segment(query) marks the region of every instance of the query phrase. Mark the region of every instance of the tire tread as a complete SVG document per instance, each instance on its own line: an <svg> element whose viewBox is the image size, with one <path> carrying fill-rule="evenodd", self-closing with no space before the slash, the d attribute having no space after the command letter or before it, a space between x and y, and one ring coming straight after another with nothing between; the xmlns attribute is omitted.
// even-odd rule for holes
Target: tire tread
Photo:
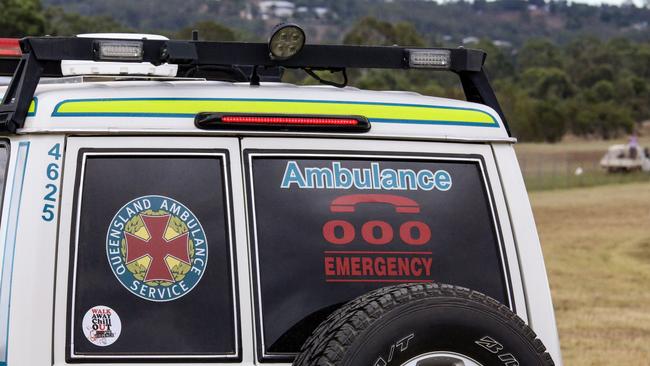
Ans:
<svg viewBox="0 0 650 366"><path fill-rule="evenodd" d="M304 344L299 355L294 362L293 366L336 366L341 365L345 352L351 345L358 334L362 332L383 315L395 308L410 301L430 297L452 297L482 304L504 317L510 325L521 332L524 336L534 347L543 361L543 366L553 366L554 362L543 344L537 337L534 331L520 318L504 305L484 294L461 287L434 283L428 284L404 284L385 287L368 293L351 301L330 315L327 320L320 324Z"/></svg>

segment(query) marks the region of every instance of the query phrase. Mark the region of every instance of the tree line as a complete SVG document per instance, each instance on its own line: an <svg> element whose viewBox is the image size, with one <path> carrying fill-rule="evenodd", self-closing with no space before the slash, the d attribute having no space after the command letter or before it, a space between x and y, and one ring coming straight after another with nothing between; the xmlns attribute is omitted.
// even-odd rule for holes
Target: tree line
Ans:
<svg viewBox="0 0 650 366"><path fill-rule="evenodd" d="M556 142L567 134L608 138L633 132L641 121L650 119L650 41L615 38L604 40L591 36L580 36L561 44L544 37L529 38L519 47L497 47L490 39L482 39L471 47L486 50L488 55L485 67L515 135L522 140ZM38 0L0 0L0 37L21 37L27 35L73 35L79 33L133 31L105 15L88 16L67 12L60 7L43 7ZM350 85L377 90L409 90L429 95L463 99L462 90L456 76L418 70L398 71L366 70L350 70ZM393 45L420 47L453 45L433 41L419 32L412 22L390 22L367 16L356 22L341 38L344 44ZM173 38L189 39L192 29L198 29L202 39L228 41L249 39L237 30L209 20L203 20L175 31L161 32ZM300 83L315 83L313 79L302 73L288 72L284 80ZM337 74L321 73L323 78L341 78Z"/></svg>
<svg viewBox="0 0 650 366"><path fill-rule="evenodd" d="M556 142L568 133L580 136L604 138L613 138L621 134L634 132L638 123L650 119L650 43L618 38L604 41L594 37L584 36L562 45L557 44L546 38L533 38L526 41L521 48L497 47L490 40L484 39L471 47L485 50L488 55L485 66L486 70L515 135L522 140ZM463 95L461 86L455 76L416 70L401 72L373 70L352 73L351 84L364 88L380 90L412 90L423 94L461 99ZM410 23L389 23L373 18L365 18L358 22L344 38L345 44L364 44L413 46L420 47L428 44Z"/></svg>
<svg viewBox="0 0 650 366"><path fill-rule="evenodd" d="M92 16L99 14L108 15L128 27L142 31L153 32L167 31L173 32L199 21L214 21L233 28L251 37L266 38L269 27L280 21L296 22L306 27L313 41L321 43L340 42L342 35L358 20L367 16L390 22L408 21L430 42L452 37L456 43L468 36L481 36L491 39L507 41L519 47L528 37L535 36L548 37L554 41L565 43L581 33L597 34L602 38L624 37L633 39L650 41L647 25L650 21L650 6L640 7L629 3L622 6L585 4L581 2L562 0L458 0L440 1L418 0L290 0L295 6L292 16L263 18L257 0L110 0L40 0L46 6L59 6L67 11ZM312 10L317 6L328 10L327 16L314 18Z"/></svg>
<svg viewBox="0 0 650 366"><path fill-rule="evenodd" d="M175 30L167 30L137 29L127 26L108 15L84 15L66 10L60 6L43 6L40 0L0 0L0 37L17 37L50 35L55 36L72 36L84 33L133 32L141 33L152 32L178 39L190 39L192 29L198 29L208 39L217 39L227 41L243 38L241 34L232 29L212 21L196 21L191 26L187 25Z"/></svg>

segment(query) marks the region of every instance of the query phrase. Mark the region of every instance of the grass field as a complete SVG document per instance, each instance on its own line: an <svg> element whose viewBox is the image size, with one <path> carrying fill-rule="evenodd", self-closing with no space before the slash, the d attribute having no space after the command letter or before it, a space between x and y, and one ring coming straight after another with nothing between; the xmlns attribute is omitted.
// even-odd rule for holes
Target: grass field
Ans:
<svg viewBox="0 0 650 366"><path fill-rule="evenodd" d="M650 366L650 183L632 183L584 188L540 191L531 193L531 199L541 239L551 285L565 364L569 366L616 365Z"/></svg>

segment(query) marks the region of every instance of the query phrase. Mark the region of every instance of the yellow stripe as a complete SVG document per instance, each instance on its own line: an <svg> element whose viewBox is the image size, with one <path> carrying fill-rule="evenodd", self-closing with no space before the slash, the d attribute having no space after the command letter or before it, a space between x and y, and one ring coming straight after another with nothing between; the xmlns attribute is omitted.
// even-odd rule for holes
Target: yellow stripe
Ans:
<svg viewBox="0 0 650 366"><path fill-rule="evenodd" d="M167 114L174 115L185 114L192 115L202 112L237 113L301 114L308 115L361 115L371 120L376 119L424 121L456 122L470 124L496 125L495 119L488 113L477 110L411 105L359 103L267 100L188 100L178 99L164 100L148 99L134 100L108 99L104 100L83 100L65 101L59 104L53 114L54 116L75 115L163 115Z"/></svg>
<svg viewBox="0 0 650 366"><path fill-rule="evenodd" d="M36 104L34 100L33 99L29 107L28 112L30 114L35 114L36 110Z"/></svg>

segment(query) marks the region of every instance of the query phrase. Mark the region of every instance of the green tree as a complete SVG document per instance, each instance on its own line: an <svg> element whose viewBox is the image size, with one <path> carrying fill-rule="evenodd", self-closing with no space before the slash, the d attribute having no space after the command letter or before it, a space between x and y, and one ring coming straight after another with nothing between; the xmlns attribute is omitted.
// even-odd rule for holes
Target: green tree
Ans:
<svg viewBox="0 0 650 366"><path fill-rule="evenodd" d="M650 80L642 78L631 72L626 72L617 79L614 84L615 94L615 101L621 105L625 105L630 110L635 121L642 121L650 118Z"/></svg>
<svg viewBox="0 0 650 366"><path fill-rule="evenodd" d="M552 99L545 99L547 100L536 101L533 103L532 114L527 116L529 118L536 140L554 143L560 141L567 131L567 114L560 101Z"/></svg>
<svg viewBox="0 0 650 366"><path fill-rule="evenodd" d="M85 16L75 13L66 12L63 8L57 7L50 7L45 10L45 15L47 19L46 26L46 34L57 36L73 36L78 34L87 33L128 32L132 31L107 16Z"/></svg>
<svg viewBox="0 0 650 366"><path fill-rule="evenodd" d="M512 129L517 137L527 141L556 142L560 141L567 131L568 127L568 116L566 108L561 101L552 99L546 100L538 100L524 96L517 103L513 114L509 115L512 123Z"/></svg>
<svg viewBox="0 0 650 366"><path fill-rule="evenodd" d="M605 65L601 64L595 65L591 64L585 64L579 74L574 75L574 77L579 86L583 88L589 88L593 86L600 81L608 81L613 82L616 78L616 72L612 66L613 65Z"/></svg>
<svg viewBox="0 0 650 366"><path fill-rule="evenodd" d="M634 53L630 60L632 63L631 68L636 74L638 76L646 80L650 80L650 43L634 45Z"/></svg>
<svg viewBox="0 0 650 366"><path fill-rule="evenodd" d="M406 46L423 47L426 43L411 23L405 22L394 24L376 19L372 17L366 17L357 22L345 36L343 40L343 44L381 45L388 46L395 45Z"/></svg>
<svg viewBox="0 0 650 366"><path fill-rule="evenodd" d="M434 72L420 70L398 71L375 70L367 71L351 70L349 73L351 84L362 88L378 90L408 90L430 95L442 96L449 95L448 85L443 78L437 78ZM349 44L380 45L388 46L397 44L404 46L424 47L426 43L423 38L410 23L393 23L382 21L368 16L356 23L344 37L344 43Z"/></svg>
<svg viewBox="0 0 650 366"><path fill-rule="evenodd" d="M617 91L613 83L607 80L600 80L594 84L591 88L585 91L585 98L587 102L592 103L607 102L615 99Z"/></svg>
<svg viewBox="0 0 650 366"><path fill-rule="evenodd" d="M525 43L518 55L518 64L521 70L536 67L548 67L563 68L563 59L559 48L548 39L544 38L533 38Z"/></svg>
<svg viewBox="0 0 650 366"><path fill-rule="evenodd" d="M569 77L564 71L558 68L533 67L524 71L520 78L523 88L529 91L530 95L535 98L544 99L554 98L563 99L571 97L574 93L574 89Z"/></svg>
<svg viewBox="0 0 650 366"><path fill-rule="evenodd" d="M488 54L484 66L491 80L495 80L507 78L513 78L515 71L513 59L508 53L510 50L509 48L503 49L496 46L490 41L486 39L482 39L475 47L484 51Z"/></svg>
<svg viewBox="0 0 650 366"><path fill-rule="evenodd" d="M45 18L43 14L41 5L39 0L0 0L0 36L5 37L22 37L30 35L35 36L43 35L45 30Z"/></svg>
<svg viewBox="0 0 650 366"><path fill-rule="evenodd" d="M578 107L573 124L572 129L577 135L594 136L606 139L617 137L622 133L631 133L636 126L629 110L613 102L609 101L593 104L583 104Z"/></svg>
<svg viewBox="0 0 650 366"><path fill-rule="evenodd" d="M235 41L237 37L233 30L225 26L212 21L200 21L189 27L184 28L178 32L175 36L176 39L191 39L193 29L194 30L198 30L200 40L217 41Z"/></svg>

